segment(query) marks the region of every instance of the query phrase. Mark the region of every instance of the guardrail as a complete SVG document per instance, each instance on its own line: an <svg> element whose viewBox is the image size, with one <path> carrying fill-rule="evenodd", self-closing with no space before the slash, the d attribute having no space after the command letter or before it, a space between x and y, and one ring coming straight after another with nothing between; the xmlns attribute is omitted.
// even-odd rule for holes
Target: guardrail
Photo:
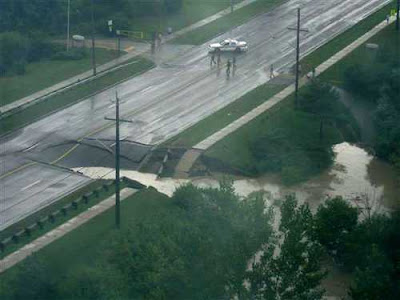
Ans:
<svg viewBox="0 0 400 300"><path fill-rule="evenodd" d="M33 232L39 231L43 231L49 225L53 224L60 218L64 218L68 216L72 211L77 211L80 206L87 205L94 199L98 199L102 191L108 192L112 189L115 184L115 181L111 181L106 183L94 190L83 195L60 208L54 211L46 216L40 218L35 222L27 226L22 229L18 229L15 233L0 241L0 252L4 253L8 247L12 245L21 243L24 238L30 238ZM142 189L146 187L138 182L124 177L121 180L129 186L136 189Z"/></svg>

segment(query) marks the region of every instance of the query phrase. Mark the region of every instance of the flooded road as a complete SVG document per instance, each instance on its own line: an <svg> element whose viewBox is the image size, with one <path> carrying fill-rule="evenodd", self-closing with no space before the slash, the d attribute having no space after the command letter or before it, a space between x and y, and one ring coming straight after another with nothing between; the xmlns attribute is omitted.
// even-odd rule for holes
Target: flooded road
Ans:
<svg viewBox="0 0 400 300"><path fill-rule="evenodd" d="M252 192L263 190L270 192L274 199L280 199L286 194L294 193L301 202L306 201L314 211L327 197L341 196L355 203L358 202L352 200L368 197L372 204L374 210L389 211L399 207L400 188L393 167L375 158L363 149L347 143L335 145L334 150L336 154L335 162L332 168L313 178L304 183L289 187L282 185L277 177L268 175L255 179L232 177L221 174L214 174L213 176L192 178L188 180L167 178L156 179L156 175L141 173L134 171L122 170L121 175L138 181L147 186L152 186L161 192L170 196L180 185L190 182L197 186L204 187L217 187L220 180L227 178L233 180L234 188L239 195L245 196ZM74 169L92 178L114 178L114 169L91 167Z"/></svg>

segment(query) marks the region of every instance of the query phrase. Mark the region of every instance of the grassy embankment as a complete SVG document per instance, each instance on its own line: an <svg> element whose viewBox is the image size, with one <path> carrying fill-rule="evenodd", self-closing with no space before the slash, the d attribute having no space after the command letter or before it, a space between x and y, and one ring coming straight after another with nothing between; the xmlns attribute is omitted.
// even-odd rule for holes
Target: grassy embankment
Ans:
<svg viewBox="0 0 400 300"><path fill-rule="evenodd" d="M87 222L85 225L78 228L44 248L37 254L38 258L45 261L55 280L73 273L75 269L88 264L94 263L102 254L98 250L102 242L110 239L115 233L115 217L114 210L110 209ZM126 230L133 227L132 225L145 219L150 220L156 218L160 212L167 211L174 209L173 204L169 201L165 201L168 197L152 189L147 189L141 191L121 202L121 230ZM0 275L5 280L14 274L15 267ZM62 253L62 259L60 259L60 253Z"/></svg>
<svg viewBox="0 0 400 300"><path fill-rule="evenodd" d="M128 65L111 72L85 83L81 84L49 97L45 100L17 112L1 120L2 125L0 129L0 135L1 135L28 124L48 114L78 102L98 92L124 80L142 73L148 70L154 66L153 62L142 57L138 57L126 62Z"/></svg>
<svg viewBox="0 0 400 300"><path fill-rule="evenodd" d="M254 149L257 139L267 137L268 147L263 147L264 157L268 157L271 161L264 170L268 173L278 174L285 184L293 184L307 179L329 166L331 161L327 160L329 146L348 140L355 140L351 133L356 130L352 117L344 106L338 101L336 110L341 111L348 124L353 124L352 129L337 127L334 123L324 124L324 137L322 145L319 136L319 119L313 114L294 109L294 97L291 96L213 146L205 152L204 160L212 169L214 165L231 168L247 176L259 176L259 164L267 163L258 160Z"/></svg>
<svg viewBox="0 0 400 300"><path fill-rule="evenodd" d="M109 183L107 180L98 180L94 181L54 203L44 208L22 220L8 227L0 232L0 241L13 235L31 225L37 222L44 217L46 217L55 212L86 194L98 190L98 196L93 195L88 199L88 203L86 204L82 202L78 205L76 209L70 208L65 216L61 214L56 217L54 222L47 221L43 224L43 228L41 229L36 228L30 235L25 234L20 238L18 243L11 242L11 244L7 245L4 252L0 252L0 259L15 251L62 224L86 210L90 207L98 203L114 194L114 185L110 185L108 191L99 188L104 184ZM120 188L124 188L126 185L123 181Z"/></svg>
<svg viewBox="0 0 400 300"><path fill-rule="evenodd" d="M342 60L333 66L321 75L322 79L336 85L343 87L345 79L345 71L350 67L359 64L365 65L370 64L368 65L379 67L379 62L377 62L378 55L384 55L377 52L380 50L373 49L369 49L363 44ZM377 44L381 50L389 54L390 53L392 54L396 52L400 59L400 42L399 33L395 29L395 24L392 24L366 42L369 43Z"/></svg>
<svg viewBox="0 0 400 300"><path fill-rule="evenodd" d="M173 43L180 44L184 44L199 45L214 37L240 25L248 21L252 18L263 13L265 13L271 10L275 7L287 1L288 0L259 0L214 21L185 34L173 40Z"/></svg>

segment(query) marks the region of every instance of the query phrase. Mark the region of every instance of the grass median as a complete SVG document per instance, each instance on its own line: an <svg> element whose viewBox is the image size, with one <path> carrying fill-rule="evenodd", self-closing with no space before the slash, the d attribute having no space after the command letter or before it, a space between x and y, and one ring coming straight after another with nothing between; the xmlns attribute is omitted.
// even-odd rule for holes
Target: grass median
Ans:
<svg viewBox="0 0 400 300"><path fill-rule="evenodd" d="M193 146L234 121L261 104L284 88L284 85L264 84L251 91L232 103L221 109L215 113L199 122L166 142L163 145L170 147L178 147L189 148Z"/></svg>
<svg viewBox="0 0 400 300"><path fill-rule="evenodd" d="M1 121L2 125L0 129L0 135L3 135L14 130L31 123L50 113L54 112L85 99L98 92L120 82L132 77L140 74L154 67L154 63L146 58L140 57L135 58L126 62L126 66L120 68L92 80L73 87L57 94L49 97L44 100L37 103L2 119Z"/></svg>
<svg viewBox="0 0 400 300"><path fill-rule="evenodd" d="M91 57L87 51L87 55L85 58L77 60L44 60L27 64L25 74L19 75L0 77L1 105L5 105L41 90L89 70L92 68ZM96 56L97 64L101 65L113 59L117 58L117 51L97 48L96 51Z"/></svg>
<svg viewBox="0 0 400 300"><path fill-rule="evenodd" d="M252 18L263 13L265 13L271 10L277 6L287 1L288 0L257 0L255 2L245 6L212 22L191 31L173 40L172 43L179 44L199 45L211 39L216 36L240 25L248 21Z"/></svg>

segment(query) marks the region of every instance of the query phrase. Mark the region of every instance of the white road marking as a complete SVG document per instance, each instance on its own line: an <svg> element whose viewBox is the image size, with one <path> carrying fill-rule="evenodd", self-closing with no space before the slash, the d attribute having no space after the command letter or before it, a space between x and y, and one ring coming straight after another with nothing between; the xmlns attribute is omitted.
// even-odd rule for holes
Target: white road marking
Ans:
<svg viewBox="0 0 400 300"><path fill-rule="evenodd" d="M41 180L38 180L36 181L31 184L27 186L26 186L20 190L22 191L26 190L35 185L41 182Z"/></svg>

